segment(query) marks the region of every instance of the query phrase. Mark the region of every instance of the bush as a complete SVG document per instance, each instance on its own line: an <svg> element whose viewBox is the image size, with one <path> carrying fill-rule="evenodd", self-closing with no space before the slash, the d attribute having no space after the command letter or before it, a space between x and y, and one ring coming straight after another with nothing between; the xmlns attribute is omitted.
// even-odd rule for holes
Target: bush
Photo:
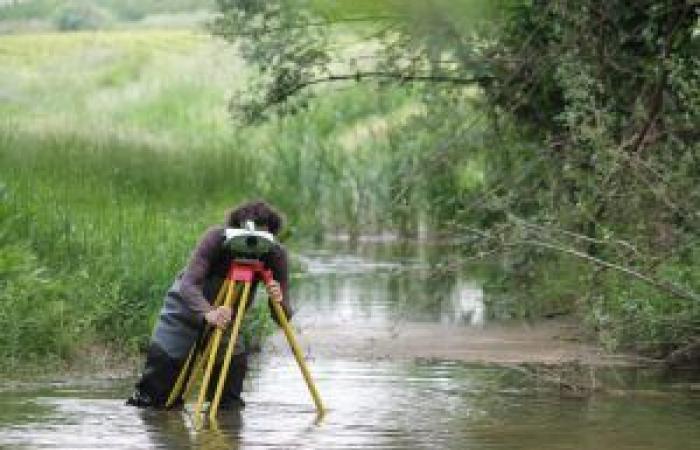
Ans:
<svg viewBox="0 0 700 450"><path fill-rule="evenodd" d="M55 23L58 30L65 31L91 30L103 28L111 22L111 16L107 11L90 3L72 3L58 10L56 14Z"/></svg>

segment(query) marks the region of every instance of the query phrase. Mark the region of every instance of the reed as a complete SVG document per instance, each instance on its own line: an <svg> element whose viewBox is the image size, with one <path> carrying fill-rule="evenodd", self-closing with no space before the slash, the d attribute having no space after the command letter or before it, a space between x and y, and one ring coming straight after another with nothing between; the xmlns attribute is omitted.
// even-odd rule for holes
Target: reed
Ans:
<svg viewBox="0 0 700 450"><path fill-rule="evenodd" d="M332 92L302 113L254 127L235 125L227 114L226 94L240 85L248 72L230 48L208 36L190 31L145 31L0 36L0 85L11 87L0 93L6 101L0 103L0 182L3 186L1 225L3 254L15 256L0 259L4 286L0 311L2 357L15 359L32 355L70 358L80 347L104 342L129 353L144 346L166 289L186 261L193 245L208 226L221 222L224 211L243 199L263 197L277 205L289 218L292 245L308 237L319 237L327 230L378 226L381 217L387 144L386 129L364 130L379 120L399 120L413 96L409 90L397 89L379 96L368 87L348 87ZM265 308L256 311L249 337L270 329ZM41 324L25 319L39 298L44 315Z"/></svg>

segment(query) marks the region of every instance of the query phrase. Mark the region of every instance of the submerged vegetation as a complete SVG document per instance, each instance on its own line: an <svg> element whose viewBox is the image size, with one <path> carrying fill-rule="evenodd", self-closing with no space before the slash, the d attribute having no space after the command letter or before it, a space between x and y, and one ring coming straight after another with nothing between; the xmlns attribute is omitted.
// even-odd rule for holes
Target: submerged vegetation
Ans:
<svg viewBox="0 0 700 450"><path fill-rule="evenodd" d="M578 314L591 335L613 348L630 347L662 354L694 341L700 334L700 241L697 230L699 201L700 41L697 9L685 1L621 3L600 9L595 2L568 3L459 1L409 2L221 1L211 32L180 28L0 34L0 328L0 357L12 361L48 355L69 358L80 347L100 341L131 352L144 344L167 284L184 263L198 236L233 204L250 197L267 197L289 216L288 240L322 239L326 232L360 234L390 231L405 237L448 237L460 245L466 257L499 255L503 270L491 287L518 293L511 305L492 305L516 315L558 312ZM105 2L91 2L114 21L146 23L150 15L196 10L200 2ZM29 19L54 19L66 2L28 0L0 8L0 24ZM31 315L37 301L42 315Z"/></svg>

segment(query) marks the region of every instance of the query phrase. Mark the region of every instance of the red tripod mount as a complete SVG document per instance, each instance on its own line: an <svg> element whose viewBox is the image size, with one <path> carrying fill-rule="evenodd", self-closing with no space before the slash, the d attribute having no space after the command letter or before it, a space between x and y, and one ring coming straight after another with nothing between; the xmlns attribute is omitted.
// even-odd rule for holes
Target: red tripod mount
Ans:
<svg viewBox="0 0 700 450"><path fill-rule="evenodd" d="M253 282L256 276L259 276L266 285L269 285L273 280L273 275L271 270L267 269L265 265L260 260L238 258L232 261L227 277L230 281Z"/></svg>

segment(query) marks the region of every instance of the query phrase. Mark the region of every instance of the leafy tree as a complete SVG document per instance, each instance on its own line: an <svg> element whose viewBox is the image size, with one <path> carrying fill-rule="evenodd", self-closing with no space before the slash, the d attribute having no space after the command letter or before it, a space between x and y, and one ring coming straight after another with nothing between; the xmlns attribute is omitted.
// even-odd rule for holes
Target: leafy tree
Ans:
<svg viewBox="0 0 700 450"><path fill-rule="evenodd" d="M416 230L405 221L423 210L441 228L478 237L480 250L498 248L510 251L514 279L521 277L533 287L556 283L543 272L551 261L571 257L585 264L580 277L565 282L580 298L581 282L587 286L583 310L601 333L617 330L617 339L683 342L700 333L700 280L690 268L698 264L700 192L696 181L700 173L700 26L697 3L686 0L594 1L536 0L528 1L364 1L352 2L219 0L220 15L212 30L240 46L243 55L260 70L251 87L231 105L245 120L261 120L273 113L295 112L328 83L373 82L380 88L388 83L417 83L423 95L425 111L391 136L395 157L390 159L391 211L405 229ZM463 181L470 168L477 167L484 175Z"/></svg>

